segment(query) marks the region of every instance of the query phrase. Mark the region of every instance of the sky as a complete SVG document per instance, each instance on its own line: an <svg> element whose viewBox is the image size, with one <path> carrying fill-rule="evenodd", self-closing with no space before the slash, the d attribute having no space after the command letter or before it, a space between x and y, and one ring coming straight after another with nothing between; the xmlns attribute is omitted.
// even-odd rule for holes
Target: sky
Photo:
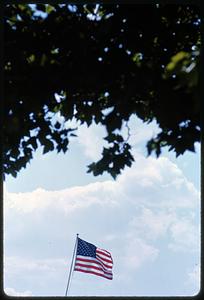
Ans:
<svg viewBox="0 0 204 300"><path fill-rule="evenodd" d="M65 155L53 152L43 155L41 147L37 150L31 163L21 171L16 179L8 175L4 184L4 290L8 295L21 296L64 296L77 232L80 238L110 252L113 258L113 280L74 271L69 292L69 296L192 296L198 294L200 287L200 146L196 143L196 153L187 152L177 159L174 153L169 153L166 148L158 159L153 155L148 158L145 143L159 131L155 122L147 125L135 117L130 120L131 135L130 142L135 160L131 168L127 168L114 180L107 174L96 177L86 172L88 164L99 159L105 142L102 138L106 134L103 128L93 125L87 129L85 125L79 128L77 137L72 139L69 150ZM128 134L124 126L123 135Z"/></svg>

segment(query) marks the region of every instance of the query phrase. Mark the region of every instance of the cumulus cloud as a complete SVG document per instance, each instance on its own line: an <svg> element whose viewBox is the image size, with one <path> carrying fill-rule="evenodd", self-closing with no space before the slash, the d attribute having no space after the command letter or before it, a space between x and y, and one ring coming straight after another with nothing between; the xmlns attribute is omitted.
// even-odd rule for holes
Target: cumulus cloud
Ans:
<svg viewBox="0 0 204 300"><path fill-rule="evenodd" d="M100 158L102 150L104 145L107 144L103 138L108 134L104 131L106 130L100 126L93 125L89 127L88 132L86 126L80 126L77 133L78 137L76 141L75 142L79 144L83 149L85 155L89 158L93 160L97 160Z"/></svg>
<svg viewBox="0 0 204 300"><path fill-rule="evenodd" d="M6 256L4 261L5 265L5 269L7 273L12 274L18 274L18 272L29 272L31 271L46 272L46 274L53 272L53 273L57 271L57 269L68 266L67 265L67 260L61 258L41 259L37 259L27 258L15 256Z"/></svg>
<svg viewBox="0 0 204 300"><path fill-rule="evenodd" d="M169 244L169 246L172 250L177 251L183 251L184 248L186 252L187 251L199 251L200 240L199 227L200 226L195 226L190 218L185 217L176 221L170 228L171 233L173 242Z"/></svg>
<svg viewBox="0 0 204 300"><path fill-rule="evenodd" d="M51 257L53 258L37 258L33 257L13 256L5 256L4 261L4 282L5 290L6 294L14 296L35 296L52 295L56 294L58 295L62 295L66 285L67 278L70 262L71 259L59 258ZM18 291L23 289L27 289L23 292ZM15 286L15 288L10 288L11 285Z"/></svg>
<svg viewBox="0 0 204 300"><path fill-rule="evenodd" d="M92 160L96 160L100 159L103 147L108 145L107 141L103 139L107 134L107 133L104 127L96 125L97 124L92 124L88 129L86 125L83 125L78 128L77 135L78 136L76 140L73 140L73 142L81 146L85 155ZM155 136L160 130L157 125L154 121L149 124L145 124L139 119L135 116L132 116L128 123L128 131L124 123L121 130L121 134L127 139L129 129L130 136L128 141L133 148L137 147L138 150L144 149L144 146L148 140Z"/></svg>
<svg viewBox="0 0 204 300"><path fill-rule="evenodd" d="M194 293L197 294L200 290L200 274L201 276L200 264L196 264L190 271L189 269L187 274L188 278L186 282L186 285L190 286L194 289Z"/></svg>
<svg viewBox="0 0 204 300"><path fill-rule="evenodd" d="M151 245L146 243L145 241L140 238L136 238L134 237L130 239L126 245L125 250L124 248L125 253L123 261L124 265L128 267L128 269L133 270L134 270L140 267L143 263L147 263L155 260L159 254L159 250Z"/></svg>
<svg viewBox="0 0 204 300"><path fill-rule="evenodd" d="M84 186L77 186L57 191L49 191L39 188L32 192L22 193L8 193L5 188L4 199L5 197L5 211L9 208L26 213L38 209L45 210L49 206L55 207L55 209L61 209L67 213L71 212L76 209L98 203L101 205L118 205L124 201L120 196L125 196L125 201L132 202L136 205L141 204L145 199L145 203L151 206L167 207L170 206L175 209L182 207L194 208L199 205L199 193L191 182L187 180L179 168L167 158L161 158L157 159L150 157L148 159L140 154L136 153L136 164L131 168L126 169L118 178L117 181L108 181L92 183Z"/></svg>
<svg viewBox="0 0 204 300"><path fill-rule="evenodd" d="M149 240L154 240L167 234L167 230L173 225L171 224L177 223L177 218L175 212L169 212L163 211L159 212L155 212L148 208L143 208L141 209L141 213L140 215L135 217L131 220L130 225L133 228L142 236Z"/></svg>
<svg viewBox="0 0 204 300"><path fill-rule="evenodd" d="M72 255L74 233L80 233L81 237L111 252L114 257L115 279L111 288L117 290L117 277L120 282L120 275L125 274L123 279L127 281L145 266L156 264L162 250L159 242L166 241L166 251L177 254L179 258L182 253L198 252L199 240L199 221L197 217L199 213L199 193L192 184L185 177L180 169L166 157L156 159L151 157L147 159L139 153L135 152L136 162L132 168L126 170L114 181L97 182L82 186L77 186L57 191L47 191L40 188L30 193L10 193L5 190L4 201L5 220L4 224L5 232L5 253L7 260L5 271L7 278L25 273L25 269L33 273L48 271L56 274L60 268L64 269L66 258ZM32 258L32 263L28 263L28 257ZM46 260L48 255L52 261ZM8 279L6 285L11 286ZM56 264L59 269L55 272Z"/></svg>
<svg viewBox="0 0 204 300"><path fill-rule="evenodd" d="M8 287L6 288L5 289L5 293L9 296L24 296L22 297L32 296L32 292L31 291L27 291L19 292L14 289L15 288Z"/></svg>

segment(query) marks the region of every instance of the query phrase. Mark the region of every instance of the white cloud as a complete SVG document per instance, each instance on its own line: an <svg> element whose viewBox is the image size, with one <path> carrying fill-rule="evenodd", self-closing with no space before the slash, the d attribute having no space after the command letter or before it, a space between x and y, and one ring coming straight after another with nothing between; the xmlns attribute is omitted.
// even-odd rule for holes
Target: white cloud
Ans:
<svg viewBox="0 0 204 300"><path fill-rule="evenodd" d="M142 236L149 240L154 240L163 237L167 234L167 230L173 225L171 224L177 223L177 218L175 212L169 212L163 211L155 212L149 209L144 207L141 211L140 215L135 217L131 220L130 225L132 227Z"/></svg>
<svg viewBox="0 0 204 300"><path fill-rule="evenodd" d="M126 245L125 250L125 254L123 258L123 262L125 266L126 266L131 270L135 270L140 267L143 263L148 263L155 260L159 254L159 250L156 248L148 244L143 240L140 238L131 238Z"/></svg>
<svg viewBox="0 0 204 300"><path fill-rule="evenodd" d="M58 191L47 191L41 188L39 188L32 192L22 193L9 193L5 191L4 195L5 201L5 213L9 213L10 209L19 212L26 214L35 212L35 211L43 213L45 211L49 209L53 209L67 214L71 213L76 210L86 208L94 204L98 204L102 206L106 205L108 202L108 205L117 205L116 197L110 198L116 193L115 188L115 183L111 181L107 181L105 182L98 182L89 184L85 186L78 186ZM99 198L98 193L101 193Z"/></svg>
<svg viewBox="0 0 204 300"><path fill-rule="evenodd" d="M88 128L88 130L86 126L80 126L77 133L78 136L76 142L83 147L85 155L89 158L93 160L98 160L100 157L103 149L103 145L107 144L106 143L105 140L102 139L107 135L104 128L100 126L100 127L96 125L92 125Z"/></svg>
<svg viewBox="0 0 204 300"><path fill-rule="evenodd" d="M136 147L140 146L141 143L145 143L145 146L148 140L154 137L161 131L155 121L153 121L149 124L145 123L141 120L135 116L131 116L130 121L129 119L130 137L129 142L133 147L138 146ZM124 129L124 135L125 133L125 127Z"/></svg>
<svg viewBox="0 0 204 300"><path fill-rule="evenodd" d="M174 222L170 228L170 229L173 242L169 244L169 246L172 250L177 251L188 251L199 251L200 243L200 241L199 226L195 226L192 222L192 221L189 217L187 218L177 219L175 223Z"/></svg>
<svg viewBox="0 0 204 300"><path fill-rule="evenodd" d="M4 260L4 267L6 272L10 274L14 274L18 275L18 273L25 272L36 271L40 274L41 272L45 272L47 274L54 273L60 268L66 268L68 263L67 260L60 258L40 259L36 259L23 257L15 256L6 256Z"/></svg>
<svg viewBox="0 0 204 300"><path fill-rule="evenodd" d="M192 213L193 211L198 212L199 208L199 194L191 183L188 182L180 170L166 158L161 158L157 160L153 158L146 159L137 153L137 160L134 167L126 170L115 182L111 181L97 182L89 184L85 186L78 186L58 191L47 191L40 188L32 192L26 193L9 193L5 191L5 197L4 205L6 218L13 214L28 215L43 223L45 217L48 213L52 212L64 218L67 215L73 216L82 215L82 222L84 218L90 224L86 217L93 215L93 220L100 220L101 225L106 215L113 219L115 224L120 223L119 227L130 230L136 230L138 234L152 240L163 237L168 232L171 237L170 248L174 250L188 248L195 249L199 243L198 227L192 223L195 217ZM181 216L181 210L182 208L182 213L186 214L186 217ZM110 231L109 236L115 233ZM5 226L10 224L6 221ZM8 222L13 222L10 218Z"/></svg>
<svg viewBox="0 0 204 300"><path fill-rule="evenodd" d="M159 242L166 240L166 249L182 258L182 253L196 252L199 245L199 227L197 217L199 213L199 194L195 188L185 177L178 167L166 158L155 159L151 157L147 159L139 153L135 153L136 162L132 168L126 169L116 181L95 182L84 186L77 186L57 191L47 191L40 188L32 192L26 193L10 193L5 190L4 202L5 220L5 254L7 258L6 268L7 286L14 286L9 282L10 278L21 274L21 279L29 270L33 274L43 273L57 274L59 270L65 268L66 257L71 257L73 246L73 235L78 232L84 239L110 251L113 255L116 274L123 274L126 281L131 276L127 274L136 274L145 266L156 264L161 252ZM54 248L49 247L51 241ZM120 277L116 275L116 279Z"/></svg>
<svg viewBox="0 0 204 300"><path fill-rule="evenodd" d="M193 268L188 270L187 275L187 277L186 286L191 288L192 289L192 293L195 295L199 293L200 289L201 278L201 274L200 265L198 264L196 264Z"/></svg>
<svg viewBox="0 0 204 300"><path fill-rule="evenodd" d="M76 140L73 140L73 142L77 143L81 146L84 153L87 157L93 160L97 160L100 159L103 148L103 146L107 146L109 144L103 139L107 134L106 130L104 127L96 125L97 124L93 124L87 128L87 126L83 125L78 128L77 135L78 136ZM139 148L142 143L146 143L150 139L156 135L160 130L157 125L154 121L150 124L145 124L139 119L135 116L132 116L129 121L128 124L130 132L130 136L128 141L133 148L137 147L137 150L140 151L145 147ZM120 133L123 135L124 139L126 139L128 135L128 131L125 123Z"/></svg>
<svg viewBox="0 0 204 300"><path fill-rule="evenodd" d="M19 296L62 295L65 288L70 264L70 258L57 258L53 257L48 259L20 256L4 256L4 280L5 292L10 295ZM21 290L25 288L25 292L17 292L17 290ZM10 288L10 286L15 286L15 290Z"/></svg>
<svg viewBox="0 0 204 300"><path fill-rule="evenodd" d="M9 296L24 296L22 297L32 296L32 292L30 291L26 291L28 290L21 292L19 292L14 289L15 288L8 287L4 289L5 293Z"/></svg>

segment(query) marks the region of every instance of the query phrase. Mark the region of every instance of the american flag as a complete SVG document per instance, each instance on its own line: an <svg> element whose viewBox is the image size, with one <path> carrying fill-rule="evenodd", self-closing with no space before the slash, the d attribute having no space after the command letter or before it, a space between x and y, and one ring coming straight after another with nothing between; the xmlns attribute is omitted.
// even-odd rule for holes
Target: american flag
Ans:
<svg viewBox="0 0 204 300"><path fill-rule="evenodd" d="M79 238L78 239L76 255L74 270L74 271L78 271L104 277L110 280L114 279L113 278L112 270L113 262L111 255L108 251L99 248L94 245L83 240Z"/></svg>

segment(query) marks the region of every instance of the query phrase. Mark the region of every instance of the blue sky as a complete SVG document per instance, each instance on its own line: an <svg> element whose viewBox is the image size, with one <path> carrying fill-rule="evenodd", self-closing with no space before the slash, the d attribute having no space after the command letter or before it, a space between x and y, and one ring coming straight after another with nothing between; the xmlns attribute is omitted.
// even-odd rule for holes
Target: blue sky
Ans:
<svg viewBox="0 0 204 300"><path fill-rule="evenodd" d="M154 122L148 125L144 124L138 119L132 118L130 122L131 133L130 142L133 147L135 162L131 168L126 168L115 181L107 174L97 177L87 173L87 165L100 158L102 147L106 143L101 139L105 134L103 128L94 125L89 128L82 126L78 132L78 138L72 138L69 152L65 154L49 153L42 156L42 149L38 149L33 160L26 169L22 170L16 180L8 175L4 187L4 287L7 294L12 295L43 296L64 296L75 239L77 233L83 239L111 252L114 261L113 274L115 278L111 281L93 275L74 272L70 289L70 295L79 296L167 296L194 295L199 292L200 252L200 146L196 143L196 154L188 152L176 159L174 154L165 150L158 160L153 156L147 158L145 144L159 130ZM127 134L125 126L122 134Z"/></svg>

